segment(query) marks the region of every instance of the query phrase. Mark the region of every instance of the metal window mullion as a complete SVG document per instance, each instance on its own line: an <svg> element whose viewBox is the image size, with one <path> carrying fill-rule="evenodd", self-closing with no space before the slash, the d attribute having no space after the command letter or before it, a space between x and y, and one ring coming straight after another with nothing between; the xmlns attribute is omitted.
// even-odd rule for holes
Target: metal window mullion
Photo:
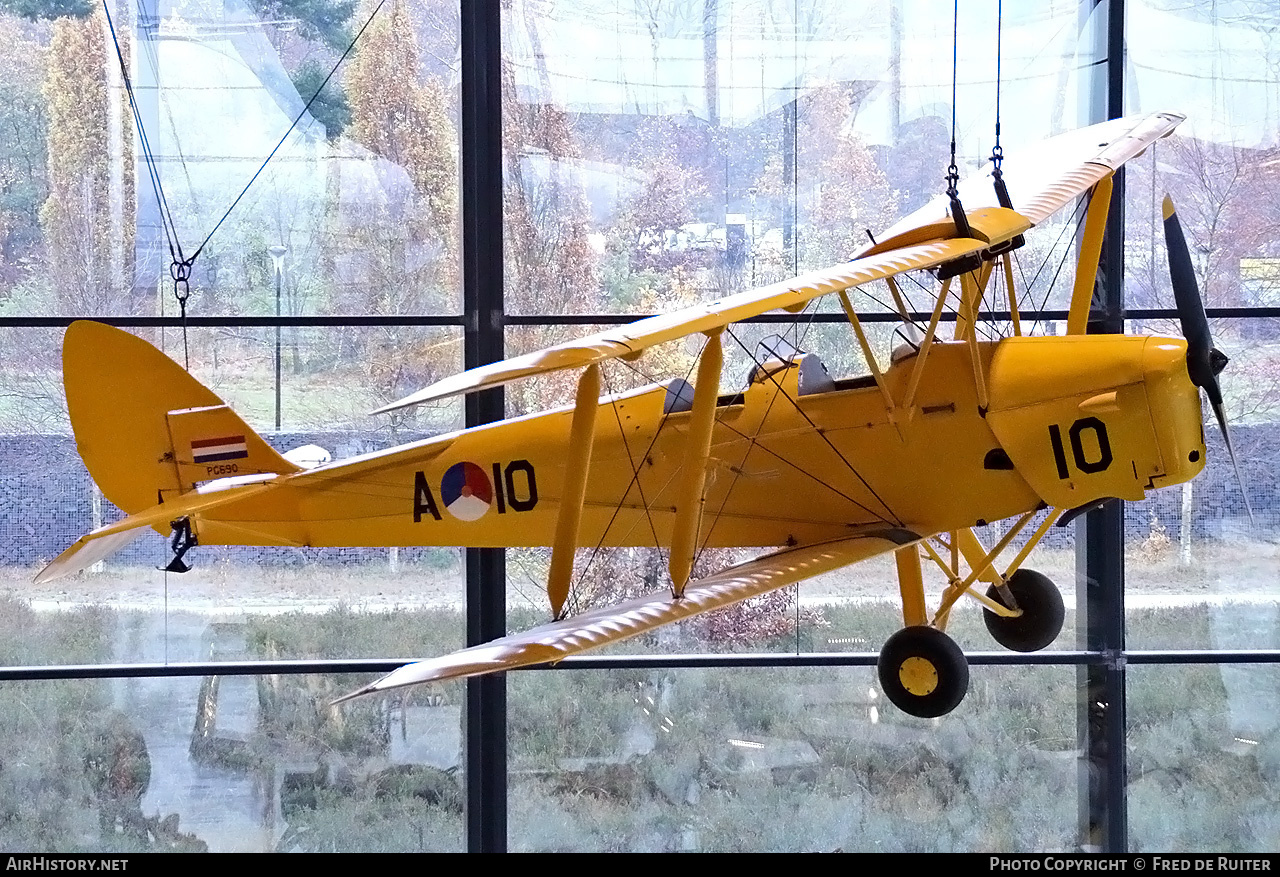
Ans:
<svg viewBox="0 0 1280 877"><path fill-rule="evenodd" d="M469 369L504 358L503 309L501 34L499 0L469 0L460 4L462 259L464 326L464 366ZM466 783L465 825L468 852L505 852L507 848L507 706L505 673L468 679L464 733ZM505 551L469 548L465 553L468 646L503 636L506 625L505 586ZM465 426L472 427L504 418L504 395L501 387L466 396Z"/></svg>
<svg viewBox="0 0 1280 877"><path fill-rule="evenodd" d="M368 315L316 314L295 316L245 315L190 315L185 322L192 328L268 328L276 326L304 328L368 327L408 326L413 327L463 327L468 319L462 314ZM69 316L0 316L0 329L29 328L65 328L77 320L92 320L120 328L180 327L183 321L177 316L86 315ZM503 325L526 326L576 326L623 325L655 315L630 313L602 314L508 314L502 317ZM1280 319L1280 307L1208 307L1205 314L1211 319ZM1178 321L1178 314L1174 308L1146 308L1125 310L1126 319L1144 320L1159 319ZM895 311L854 311L862 323L898 323L903 317ZM793 324L795 315L769 313L738 321L755 324ZM848 320L843 312L824 312L806 315L805 322L837 324ZM986 321L1009 321L1013 316L1008 310L978 311L980 319ZM1041 320L1065 320L1069 314L1064 310L1047 309L1039 312ZM917 322L928 322L930 312L911 312L907 317ZM955 313L942 315L941 322L955 322Z"/></svg>
<svg viewBox="0 0 1280 877"><path fill-rule="evenodd" d="M1127 851L1127 794L1124 584L1124 501L1115 500L1081 517L1077 525L1077 592L1079 647L1102 655L1103 661L1081 666L1078 723L1082 751L1080 829L1082 847L1108 853ZM1125 180L1123 167L1115 173L1091 316L1086 330L1090 333L1119 333L1124 331L1123 269ZM1093 113L1109 120L1123 115L1124 35L1124 0L1108 0L1104 33L1098 34L1106 63L1095 77L1091 91ZM1088 0L1087 9L1102 6L1101 0Z"/></svg>

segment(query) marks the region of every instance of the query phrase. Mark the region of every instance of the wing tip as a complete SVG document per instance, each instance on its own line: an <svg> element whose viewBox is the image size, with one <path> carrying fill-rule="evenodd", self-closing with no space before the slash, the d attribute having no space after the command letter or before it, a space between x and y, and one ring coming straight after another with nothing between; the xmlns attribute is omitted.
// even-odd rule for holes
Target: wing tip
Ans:
<svg viewBox="0 0 1280 877"><path fill-rule="evenodd" d="M1170 194L1165 194L1162 204L1162 216L1165 221L1169 220L1175 213L1175 209Z"/></svg>
<svg viewBox="0 0 1280 877"><path fill-rule="evenodd" d="M440 394L431 393L435 385L433 385L396 400L369 412L372 415L381 415L411 407L441 398Z"/></svg>
<svg viewBox="0 0 1280 877"><path fill-rule="evenodd" d="M363 696L374 693L380 689L376 688L377 683L372 683L361 688L338 697L328 702L330 707L336 707L342 704Z"/></svg>

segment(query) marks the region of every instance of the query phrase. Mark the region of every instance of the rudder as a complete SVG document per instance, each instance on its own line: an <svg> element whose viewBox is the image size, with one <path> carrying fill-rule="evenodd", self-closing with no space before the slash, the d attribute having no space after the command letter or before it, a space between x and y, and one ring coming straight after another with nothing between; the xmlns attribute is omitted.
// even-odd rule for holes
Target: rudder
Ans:
<svg viewBox="0 0 1280 877"><path fill-rule="evenodd" d="M66 332L63 351L64 383L70 420L79 452L89 472L107 498L130 515L193 489L197 482L228 476L268 472L291 473L300 469L277 453L216 395L158 349L130 333L93 321L75 321Z"/></svg>

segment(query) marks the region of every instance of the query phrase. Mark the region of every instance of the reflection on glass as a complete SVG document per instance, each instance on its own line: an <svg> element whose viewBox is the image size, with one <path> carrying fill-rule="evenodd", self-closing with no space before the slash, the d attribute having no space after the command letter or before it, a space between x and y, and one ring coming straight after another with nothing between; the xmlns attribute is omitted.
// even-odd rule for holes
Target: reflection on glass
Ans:
<svg viewBox="0 0 1280 877"><path fill-rule="evenodd" d="M0 365L7 409L0 430L0 459L5 470L0 584L14 616L28 619L8 642L11 664L216 660L434 654L458 647L463 639L461 566L459 550L451 547L339 548L199 546L186 555L194 570L182 576L159 571L171 557L166 534L148 533L115 556L81 575L33 587L35 572L86 532L119 519L121 514L93 485L79 458L67 424L61 377L61 331L7 328L4 335L21 354ZM188 334L191 368L281 452L315 444L339 460L458 427L462 408L456 400L390 417L370 418L368 410L457 369L461 342L454 330L410 328L286 328L283 337L282 402L284 431L272 433L274 332L270 329L217 330L193 329ZM141 332L179 360L183 355L181 332L173 329ZM213 626L239 624L241 645L212 647L206 640ZM57 632L61 626L81 629L94 650L46 648L75 634Z"/></svg>
<svg viewBox="0 0 1280 877"><path fill-rule="evenodd" d="M971 697L957 712L941 720L909 719L881 699L871 669L599 671L527 672L509 678L511 849L533 851L637 850L656 851L1003 851L1068 849L1074 841L1077 771L1073 671L1067 668L977 668Z"/></svg>
<svg viewBox="0 0 1280 877"><path fill-rule="evenodd" d="M961 171L968 174L990 155L995 119L994 6L977 5L959 21L959 78L954 108L951 90L952 26L933 4L904 0L888 4L733 2L634 6L605 2L514 4L504 16L504 146L507 156L505 219L508 309L516 313L659 312L846 260L868 237L942 192L954 109ZM1087 79L1098 15L1081 16L1076 3L1008 3L1004 5L1003 101L1018 110L1005 117L1003 147L1010 152L1088 121ZM1028 279L1043 261L1052 267L1069 247L1047 248L1071 222L1057 222L1019 258ZM869 288L856 295L859 309L884 310L889 297L883 289ZM1036 303L1047 296L1047 281L1033 290Z"/></svg>
<svg viewBox="0 0 1280 877"><path fill-rule="evenodd" d="M1192 250L1199 291L1209 307L1276 307L1275 202L1280 179L1274 163L1275 107L1266 99L1278 82L1275 9L1265 6L1232 8L1145 1L1126 4L1130 81L1125 93L1136 109L1175 108L1189 117L1176 133L1129 166L1126 190L1125 296L1128 308L1173 307L1159 205L1166 193L1174 199ZM1251 522L1224 444L1206 404L1206 472L1180 489L1160 492L1128 510L1127 529L1130 645L1140 648L1275 648L1280 641L1273 584L1277 561L1273 545L1276 501L1272 468L1280 390L1276 377L1276 333L1273 319L1213 319L1213 343L1231 359L1220 378L1235 451L1255 517ZM1129 331L1181 335L1175 322L1133 320Z"/></svg>
<svg viewBox="0 0 1280 877"><path fill-rule="evenodd" d="M177 315L171 265L190 259L190 311L206 314L443 314L458 312L457 2L413 4L391 4L379 12L353 48L344 67L336 66L370 13L349 0L312 4L284 15L277 4L240 0L214 3L160 0L139 5L113 4L110 28L104 9L35 5L0 15L0 29L11 58L0 70L0 85L13 97L0 112L0 176L6 193L0 211L0 287L8 314ZM286 250L275 272L270 252Z"/></svg>
<svg viewBox="0 0 1280 877"><path fill-rule="evenodd" d="M1203 402L1207 455L1205 469L1192 483L1152 492L1143 502L1126 504L1126 606L1131 613L1128 645L1137 648L1276 648L1280 640L1275 614L1280 608L1273 589L1279 557L1272 542L1277 499L1271 483L1276 408L1280 405L1280 389L1270 377L1271 342L1267 322L1250 319L1220 319L1213 321L1214 344L1224 348L1232 359L1220 377L1236 457L1243 485L1239 481L1207 402ZM1151 322L1143 330L1179 335L1176 326ZM1243 491L1248 491L1252 520L1245 504Z"/></svg>
<svg viewBox="0 0 1280 877"><path fill-rule="evenodd" d="M1166 667L1130 666L1129 674L1128 716L1130 849L1134 851L1183 850L1190 852L1244 852L1275 849L1280 842L1280 821L1274 805L1280 774L1280 681L1275 665L1201 665Z"/></svg>
<svg viewBox="0 0 1280 877"><path fill-rule="evenodd" d="M590 654L643 654L860 652L874 654L903 623L896 570L892 557L875 557L821 576L612 645ZM636 597L669 591L666 553L651 549L580 549L568 603L572 614L602 608ZM550 549L509 549L507 581L508 629L517 632L551 621L546 586ZM950 613L946 632L968 651L1001 651L988 632L978 602L964 599ZM1027 565L1052 577L1070 604L1074 598L1074 556L1066 551L1039 548ZM695 568L695 578L762 554L766 549L714 549L705 551ZM924 568L928 610L936 610L947 580L931 565ZM1076 616L1069 611L1064 629L1051 648L1072 649Z"/></svg>
<svg viewBox="0 0 1280 877"><path fill-rule="evenodd" d="M449 692L395 701L364 700L335 709L326 704L333 695L359 684L353 677L209 677L7 684L0 694L3 741L0 745L0 848L41 852L238 851L448 851L462 848L461 791L458 776L461 749L460 706Z"/></svg>

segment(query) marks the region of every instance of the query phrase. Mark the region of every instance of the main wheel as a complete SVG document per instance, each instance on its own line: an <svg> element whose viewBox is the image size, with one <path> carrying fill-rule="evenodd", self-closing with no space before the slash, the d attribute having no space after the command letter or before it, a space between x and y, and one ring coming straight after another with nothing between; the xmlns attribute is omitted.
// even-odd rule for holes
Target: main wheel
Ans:
<svg viewBox="0 0 1280 877"><path fill-rule="evenodd" d="M932 627L915 626L902 629L890 637L881 650L878 662L878 673L881 686L889 700L900 709L913 716L931 718L949 713L962 701L967 691L969 680L968 663L961 649L948 635Z"/></svg>
<svg viewBox="0 0 1280 877"><path fill-rule="evenodd" d="M984 620L991 635L1002 647L1019 652L1032 652L1045 648L1057 638L1064 624L1065 610L1061 593L1047 576L1030 569L1018 569L1006 582L1022 612L1018 617L1005 617L984 609ZM1004 603L994 585L987 590L987 596L995 601Z"/></svg>

